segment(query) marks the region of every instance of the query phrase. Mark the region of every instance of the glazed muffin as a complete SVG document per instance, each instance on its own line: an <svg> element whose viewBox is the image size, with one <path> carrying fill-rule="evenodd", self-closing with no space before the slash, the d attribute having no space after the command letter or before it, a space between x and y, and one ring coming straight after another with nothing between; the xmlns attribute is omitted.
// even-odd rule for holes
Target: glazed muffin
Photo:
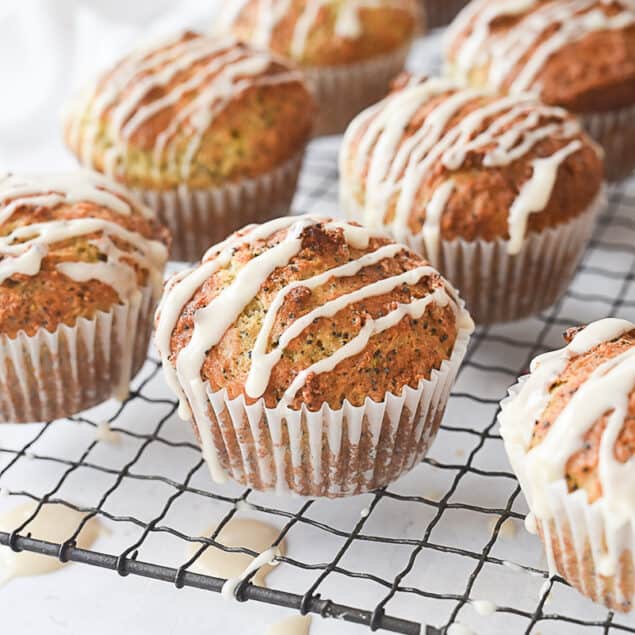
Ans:
<svg viewBox="0 0 635 635"><path fill-rule="evenodd" d="M422 27L417 0L356 0L348 2L337 0L318 1L312 0L273 0L265 10L260 0L242 0L228 5L221 13L213 30L222 32L228 29L236 36L260 48L266 48L292 60L303 69L314 90L320 111L315 133L321 135L341 133L356 114L385 95L392 78L402 70L414 35Z"/></svg>
<svg viewBox="0 0 635 635"><path fill-rule="evenodd" d="M584 594L614 610L631 611L635 592L633 559L635 528L635 462L635 324L624 320L606 319L567 333L568 346L535 358L530 373L510 390L510 397L503 402L500 417L501 432L510 461L519 479L531 511L529 529L536 528L545 544L550 572L558 573Z"/></svg>
<svg viewBox="0 0 635 635"><path fill-rule="evenodd" d="M173 237L172 259L197 260L206 249L246 223L267 219L288 211L295 188L304 149L312 130L315 104L299 72L266 52L258 52L229 38L221 40L188 32L152 49L141 50L122 60L69 109L66 128L66 141L82 163L109 175L137 192L171 230Z"/></svg>
<svg viewBox="0 0 635 635"><path fill-rule="evenodd" d="M478 324L523 318L553 304L567 287L587 243L603 195L601 151L582 132L578 122L561 108L543 105L530 95L497 96L485 91L458 88L452 80L403 76L397 80L394 93L362 113L350 124L341 147L340 170L341 206L349 218L386 230L426 258L459 289Z"/></svg>
<svg viewBox="0 0 635 635"><path fill-rule="evenodd" d="M156 319L156 341L169 384L181 399L181 416L192 420L214 480L223 481L227 475L251 488L332 497L356 494L383 486L418 464L436 433L457 371L474 325L452 287L430 266L404 246L393 243L382 234L343 221L292 216L245 228L208 252L198 266L174 277L167 285Z"/></svg>
<svg viewBox="0 0 635 635"><path fill-rule="evenodd" d="M152 325L152 315L161 292L170 234L156 220L151 211L120 187L98 174L86 170L72 173L31 176L5 175L0 181L0 422L36 422L65 417L115 396L121 399L127 398L129 381L144 363Z"/></svg>
<svg viewBox="0 0 635 635"><path fill-rule="evenodd" d="M436 28L449 24L452 20L468 2L468 0L419 0L422 7L422 12L427 18L427 23L430 28Z"/></svg>
<svg viewBox="0 0 635 635"><path fill-rule="evenodd" d="M477 0L465 8L451 28L446 43L446 59L448 71L452 76L473 86L517 93L527 91L536 92L545 103L564 107L579 116L587 130L605 148L607 155L607 175L612 179L622 178L635 168L635 152L630 141L635 133L635 6L627 0L530 0L512 3L504 0Z"/></svg>

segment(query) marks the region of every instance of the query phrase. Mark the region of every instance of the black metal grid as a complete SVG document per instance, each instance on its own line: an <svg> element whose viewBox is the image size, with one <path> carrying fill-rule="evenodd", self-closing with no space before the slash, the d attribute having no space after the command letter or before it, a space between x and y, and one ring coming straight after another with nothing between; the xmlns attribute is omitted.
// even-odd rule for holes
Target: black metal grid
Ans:
<svg viewBox="0 0 635 635"><path fill-rule="evenodd" d="M246 501L251 516L277 525L290 546L265 590L246 582L237 591L238 601L256 600L399 633L440 633L457 621L483 633L540 632L626 632L635 633L635 619L606 612L575 593L559 577L548 581L538 539L528 537L520 526L525 510L520 490L506 462L496 423L499 401L534 355L559 345L564 328L610 315L635 318L635 183L627 183L610 191L610 200L574 282L563 299L539 316L516 324L477 329L450 401L446 418L429 458L414 472L389 488L344 503L275 498L235 487L212 485L189 428L175 417L176 403L162 380L159 362L152 354L135 382L129 400L122 404L112 402L70 419L37 426L5 426L0 432L0 487L10 501L27 498L38 502L32 520L44 505L58 503L89 514L63 544L30 537L28 521L11 533L0 533L0 544L111 569L122 575L134 574L166 581L178 588L189 586L219 592L224 581L190 571L195 561L208 546L255 555L249 549L224 547L215 540L220 530L238 510L236 503ZM336 139L316 141L310 150L294 210L328 215L336 210ZM78 549L74 543L85 522L93 516L110 525L116 539L124 526L131 530L107 553ZM123 439L115 449L95 439L95 429L105 419ZM494 616L480 617L469 605L473 599L491 599L499 606ZM212 535L197 534L213 519L220 524ZM199 548L191 558L185 548L192 543ZM546 581L549 593L539 595L536 589ZM516 536L509 536L509 522L516 526Z"/></svg>

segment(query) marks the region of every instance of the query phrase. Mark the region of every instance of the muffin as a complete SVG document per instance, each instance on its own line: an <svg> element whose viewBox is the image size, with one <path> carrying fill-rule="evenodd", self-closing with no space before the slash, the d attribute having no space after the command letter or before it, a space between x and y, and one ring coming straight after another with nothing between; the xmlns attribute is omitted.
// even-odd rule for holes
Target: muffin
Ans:
<svg viewBox="0 0 635 635"><path fill-rule="evenodd" d="M61 418L100 403L113 395L120 399L127 397L130 379L144 363L152 325L152 316L161 292L170 234L156 220L151 211L120 187L97 173L82 170L70 173L25 176L7 175L0 177L0 378L0 422L34 422Z"/></svg>
<svg viewBox="0 0 635 635"><path fill-rule="evenodd" d="M269 49L293 61L301 67L313 88L320 111L315 131L316 135L340 134L356 114L385 95L392 78L402 70L414 35L422 27L417 0L382 0L346 2L331 0L316 2L308 0L274 0L263 12L260 0L248 0L229 4L221 13L214 28L218 32L229 30L237 37L259 48Z"/></svg>
<svg viewBox="0 0 635 635"><path fill-rule="evenodd" d="M341 206L349 218L386 230L426 258L460 290L475 321L482 324L523 318L553 304L567 287L587 243L602 199L603 179L601 152L581 130L578 122L561 108L543 105L530 95L499 96L483 91L459 88L452 80L404 76L397 81L393 94L360 114L347 128L340 154Z"/></svg>
<svg viewBox="0 0 635 635"><path fill-rule="evenodd" d="M393 243L382 234L347 222L307 217L283 218L245 228L208 252L199 265L169 281L156 318L156 341L169 384L181 399L180 416L191 419L213 478L221 483L227 475L250 488L315 496L335 497L362 493L385 485L418 463L436 434L455 375L464 356L473 324L452 287L430 266L404 246Z"/></svg>
<svg viewBox="0 0 635 635"><path fill-rule="evenodd" d="M450 30L446 43L446 63L450 75L475 87L515 93L529 91L537 93L543 102L564 107L579 116L585 128L605 148L607 155L607 174L610 179L618 179L629 174L635 166L635 151L630 140L635 134L635 6L628 0L531 0L520 2L508 2L504 0L477 0L469 5L457 18Z"/></svg>
<svg viewBox="0 0 635 635"><path fill-rule="evenodd" d="M510 390L510 397L503 402L499 419L502 434L510 461L518 477L531 511L530 529L534 524L545 545L550 573L558 573L585 595L611 609L626 612L632 609L634 592L635 477L635 323L618 319L605 319L567 334L567 347L535 358L530 373Z"/></svg>
<svg viewBox="0 0 635 635"><path fill-rule="evenodd" d="M422 12L427 16L427 23L430 28L435 28L447 25L459 12L463 7L467 4L468 0L419 0L422 7Z"/></svg>
<svg viewBox="0 0 635 635"><path fill-rule="evenodd" d="M312 130L315 104L299 72L266 52L258 52L229 38L220 40L188 32L156 47L131 54L103 76L83 97L70 106L66 128L66 141L82 163L108 175L135 191L173 232L172 259L192 261L200 258L206 249L246 223L264 220L288 211L295 189L304 149Z"/></svg>

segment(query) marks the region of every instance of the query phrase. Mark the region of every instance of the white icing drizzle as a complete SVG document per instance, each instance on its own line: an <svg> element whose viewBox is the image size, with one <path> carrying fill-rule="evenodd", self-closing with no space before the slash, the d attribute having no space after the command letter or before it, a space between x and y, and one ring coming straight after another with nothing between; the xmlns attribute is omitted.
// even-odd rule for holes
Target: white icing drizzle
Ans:
<svg viewBox="0 0 635 635"><path fill-rule="evenodd" d="M344 205L354 205L351 201L361 200L363 222L371 227L387 227L397 239L404 239L410 232L408 224L421 184L440 165L451 171L460 170L471 151L483 151L483 168L490 168L508 165L522 158L542 139L554 137L573 141L552 155L533 162L533 174L516 198L509 215L509 253L519 253L525 238L528 215L545 210L550 199L560 164L584 145L575 138L580 132L580 125L562 109L539 104L532 95L524 94L492 98L457 121L450 123L463 107L486 97L487 93L471 90L459 90L451 81L433 78L395 93L359 115L347 130L340 155L341 197ZM440 222L456 185L451 176L434 190L427 204L422 233L430 261L437 264L440 241ZM440 97L418 130L406 137L406 131L414 115L434 97ZM387 220L392 205L395 209L392 221Z"/></svg>
<svg viewBox="0 0 635 635"><path fill-rule="evenodd" d="M488 64L488 84L499 89L505 82L510 81L517 69L517 74L511 82L511 91L530 91L540 93L542 89L536 78L552 56L565 47L597 31L623 29L635 24L635 7L632 2L621 0L562 0L542 5L538 0L484 0L475 2L457 18L447 40L448 47L462 34L467 34L452 61L453 69L462 81L468 81L471 73L477 67ZM494 22L503 16L520 16L518 23L506 32L498 34L492 32L491 27ZM620 12L612 16L608 15L603 8L610 5L620 7ZM534 46L538 46L529 58L528 54Z"/></svg>
<svg viewBox="0 0 635 635"><path fill-rule="evenodd" d="M270 70L274 59L265 51L252 51L231 38L220 39L197 36L188 39L178 38L152 51L143 51L130 55L107 77L90 90L72 112L69 123L69 140L83 164L95 167L95 150L102 134L104 116L109 113L107 146L103 169L110 176L122 176L131 139L143 124L180 102L186 100L157 134L152 151L155 178L163 168L178 174L181 179L188 179L205 134L218 116L230 104L249 88L303 82L299 71L285 69ZM188 134L188 142L179 157L181 133L185 130Z"/></svg>
<svg viewBox="0 0 635 635"><path fill-rule="evenodd" d="M566 464L569 458L583 447L585 433L604 415L610 413L600 444L598 460L598 475L602 488L602 496L594 504L599 506L607 524L612 527L619 526L635 518L635 462L633 458L623 464L617 460L614 450L618 436L623 426L628 406L628 396L635 386L635 346L600 365L577 391L555 421L551 425L547 434L538 445L529 449L535 424L548 404L550 386L572 358L589 351L601 343L611 341L635 329L635 324L625 320L609 318L588 325L564 348L539 356L532 362L530 374L515 397L506 405L500 416L501 431L508 445L519 447L526 453L528 496L533 513L527 517L526 525L529 530L535 530L535 516L542 521L551 517L548 496L548 486L564 478ZM616 564L619 555L609 539L607 560L612 567Z"/></svg>
<svg viewBox="0 0 635 635"><path fill-rule="evenodd" d="M216 454L211 433L212 425L208 415L208 388L200 374L208 351L218 344L226 331L238 318L257 294L261 286L276 268L286 266L301 249L304 229L322 222L326 229L340 229L347 243L356 249L367 249L371 238L385 235L347 223L309 217L280 218L263 225L250 227L241 235L235 235L208 253L199 267L179 275L168 285L158 312L157 329L157 347L162 357L168 382L181 400L181 416L193 418L197 426L204 456L215 480L223 480L224 474ZM436 272L432 267L424 266L372 283L328 301L292 322L280 336L270 352L267 348L277 314L289 293L299 287L314 289L334 278L353 276L364 268L395 256L405 248L393 244L383 246L354 260L304 280L290 283L278 292L267 311L253 348L245 393L256 400L266 391L273 368L280 360L288 344L303 333L316 319L332 317L352 304L374 296L386 294L404 284L413 285ZM286 391L282 402L289 404L311 375L329 372L343 361L363 351L372 336L394 326L407 316L420 317L430 303L435 302L442 306L452 305L460 328L473 329L468 315L460 306L454 291L448 284L426 297L407 304L400 304L383 317L373 320L367 319L360 332L346 344L332 354L300 372ZM241 244L251 245L281 230L287 231L279 243L253 258L241 268L229 284L208 305L198 309L193 318L194 326L190 341L179 353L176 360L171 359L171 335L184 308L204 282L216 272L229 264L235 247Z"/></svg>
<svg viewBox="0 0 635 635"><path fill-rule="evenodd" d="M470 603L477 613L482 616L489 616L495 613L498 608L496 604L490 601L486 600L472 600Z"/></svg>
<svg viewBox="0 0 635 635"><path fill-rule="evenodd" d="M286 618L281 621L270 626L264 635L309 635L312 619L311 615L306 615L302 616L298 615L294 615Z"/></svg>
<svg viewBox="0 0 635 635"><path fill-rule="evenodd" d="M221 592L221 596L226 600L230 600L234 599L235 592L240 583L250 576L253 572L257 571L264 566L275 564L276 559L280 554L278 547L271 547L259 555L248 565L240 576L228 579L223 585Z"/></svg>
<svg viewBox="0 0 635 635"><path fill-rule="evenodd" d="M331 0L311 0L300 7L298 16L293 27L290 50L291 57L300 61L305 53L309 39L321 13L325 9L335 10L334 35L344 39L357 39L362 35L363 29L360 12L365 9L388 8L411 11L407 3L402 0L348 0L342 3L335 3ZM271 47L274 32L281 22L297 4L291 0L259 0L259 9L250 39L255 46L266 49ZM240 18L250 0L235 0L220 12L218 33L233 27Z"/></svg>
<svg viewBox="0 0 635 635"><path fill-rule="evenodd" d="M57 219L20 226L0 238L0 284L15 274L34 276L40 272L43 260L49 252L51 245L70 239L101 232L101 237L88 241L107 259L96 263L80 262L64 262L57 265L57 270L76 281L98 280L114 289L122 300L130 299L138 290L136 274L131 262L147 270L157 299L162 290L163 271L167 257L167 249L161 242L147 239L137 232L130 231L115 222L97 218ZM107 208L123 216L129 216L134 212L150 218L151 212L133 198L120 187L101 175L87 170L80 170L73 173L25 176L9 175L0 179L0 224L10 224L15 213L21 208L52 208L85 202ZM132 249L128 252L119 249L111 239L124 240Z"/></svg>

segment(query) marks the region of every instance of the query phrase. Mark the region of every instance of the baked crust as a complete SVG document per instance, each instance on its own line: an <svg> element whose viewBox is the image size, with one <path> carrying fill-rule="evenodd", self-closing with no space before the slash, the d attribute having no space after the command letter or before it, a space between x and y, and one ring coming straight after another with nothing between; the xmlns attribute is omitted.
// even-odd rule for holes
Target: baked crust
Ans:
<svg viewBox="0 0 635 635"><path fill-rule="evenodd" d="M100 78L94 87L71 107L65 129L66 142L82 161L132 187L165 190L184 184L191 188L207 188L265 174L298 154L310 137L315 111L313 100L299 73L284 62L233 40L220 40L187 31L179 38L150 50L131 54Z"/></svg>

